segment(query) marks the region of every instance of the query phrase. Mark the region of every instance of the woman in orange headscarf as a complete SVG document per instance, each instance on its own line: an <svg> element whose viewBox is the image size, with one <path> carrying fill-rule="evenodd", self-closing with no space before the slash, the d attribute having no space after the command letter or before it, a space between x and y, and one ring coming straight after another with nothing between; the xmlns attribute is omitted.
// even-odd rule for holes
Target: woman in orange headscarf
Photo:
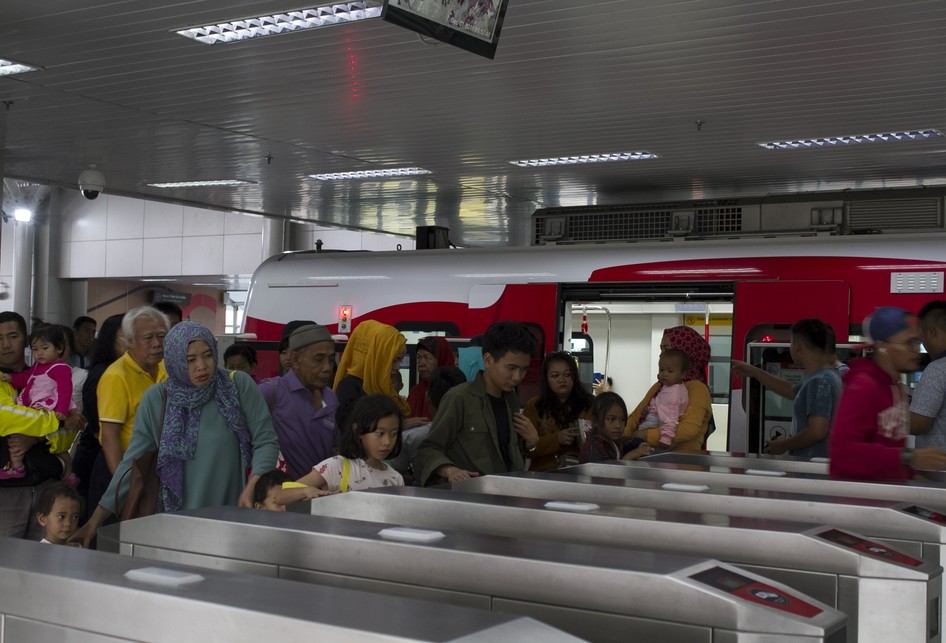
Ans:
<svg viewBox="0 0 946 643"><path fill-rule="evenodd" d="M372 320L366 320L356 326L349 339L339 363L333 387L338 398L339 406L336 415L337 426L342 427L357 400L369 394L383 394L393 399L405 417L410 415L410 409L405 399L396 393L392 385L392 375L398 371L406 350L406 339L398 330L391 326Z"/></svg>
<svg viewBox="0 0 946 643"><path fill-rule="evenodd" d="M676 428L676 434L670 450L695 452L701 450L712 415L711 395L706 383L706 370L710 357L710 346L698 332L687 326L678 326L665 330L660 346L662 352L670 348L679 349L686 353L689 359L689 369L683 381L689 398L687 406ZM656 382L628 418L625 433L627 437L638 437L653 447L657 447L660 435L659 427L638 430L638 426L647 413L648 402L660 391L661 383Z"/></svg>

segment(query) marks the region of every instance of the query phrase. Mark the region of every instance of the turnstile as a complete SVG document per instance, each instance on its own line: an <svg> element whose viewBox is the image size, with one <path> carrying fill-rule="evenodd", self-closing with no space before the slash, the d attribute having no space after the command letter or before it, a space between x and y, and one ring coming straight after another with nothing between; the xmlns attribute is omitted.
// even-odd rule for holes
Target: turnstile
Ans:
<svg viewBox="0 0 946 643"><path fill-rule="evenodd" d="M506 536L540 538L717 558L789 585L850 615L848 635L850 641L892 640L938 641L942 568L836 528L704 513L696 514L657 509L551 503L528 498L459 493L443 489L424 489L401 487L324 497L310 503L312 513L424 527L475 531Z"/></svg>
<svg viewBox="0 0 946 643"><path fill-rule="evenodd" d="M640 459L644 461L681 464L695 464L707 466L718 466L769 471L783 471L791 473L804 473L824 475L829 475L829 463L826 458L810 459L799 458L790 456L775 456L739 453L733 452L702 452L698 453L670 451L654 454Z"/></svg>
<svg viewBox="0 0 946 643"><path fill-rule="evenodd" d="M940 565L946 562L946 515L927 508L900 502L847 497L758 490L722 485L667 483L645 480L580 476L557 472L521 472L477 477L450 484L456 491L579 502L594 502L695 512L721 513L730 515L825 524L851 530L886 543L912 556Z"/></svg>
<svg viewBox="0 0 946 643"><path fill-rule="evenodd" d="M531 619L384 595L162 563L158 565L124 556L2 537L0 547L0 584L4 587L0 609L0 640L5 642L38 643L61 641L75 643L248 641L442 641L494 643L498 641L541 641L572 642L578 639Z"/></svg>
<svg viewBox="0 0 946 643"><path fill-rule="evenodd" d="M471 605L530 616L594 641L704 641L844 641L844 617L836 610L773 581L717 561L533 539L511 538L448 530L438 532L411 530L348 519L247 510L228 507L154 516L122 523L119 536L122 553L148 558L251 571L279 577ZM354 493L336 497L346 502L368 494Z"/></svg>
<svg viewBox="0 0 946 643"><path fill-rule="evenodd" d="M688 464L666 463L641 460L581 464L558 470L570 474L602 477L646 479L662 482L700 484L721 484L761 490L780 491L888 500L910 503L938 511L946 511L946 484L931 482L884 482L836 479L825 475L733 467L693 463ZM633 473L636 469L645 473Z"/></svg>

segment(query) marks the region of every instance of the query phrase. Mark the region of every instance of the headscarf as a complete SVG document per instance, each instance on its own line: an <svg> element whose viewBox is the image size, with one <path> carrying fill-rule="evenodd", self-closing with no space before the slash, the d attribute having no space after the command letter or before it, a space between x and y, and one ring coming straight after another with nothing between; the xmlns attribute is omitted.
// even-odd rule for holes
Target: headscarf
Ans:
<svg viewBox="0 0 946 643"><path fill-rule="evenodd" d="M157 472L161 482L158 511L171 512L181 509L184 492L184 462L193 459L197 444L201 413L205 404L215 399L217 410L237 437L244 463L248 466L252 459L251 439L246 418L242 410L237 386L225 370L217 368L207 384L199 387L192 384L188 375L187 352L189 344L198 340L206 342L212 353L215 365L218 359L217 344L212 332L194 321L184 321L171 328L164 341L165 366L169 377L164 384L166 397L164 419L157 459Z"/></svg>
<svg viewBox="0 0 946 643"><path fill-rule="evenodd" d="M391 382L391 366L395 357L405 351L406 340L399 331L393 327L373 320L367 320L359 323L350 336L338 366L333 388L337 388L340 381L347 376L353 376L362 380L362 386L366 394L383 394L393 399L405 416L409 414L410 409L406 401L394 391Z"/></svg>
<svg viewBox="0 0 946 643"><path fill-rule="evenodd" d="M443 337L432 336L423 338L418 341L417 350L423 349L432 354L437 359L437 367L445 367L454 366L456 362L453 352L447 340ZM427 402L427 395L429 388L429 380L421 380L411 388L407 399L411 410L411 416L418 417L431 417L432 411Z"/></svg>
<svg viewBox="0 0 946 643"><path fill-rule="evenodd" d="M683 381L699 380L707 385L706 369L710 359L711 351L710 346L702 336L692 328L687 326L679 326L665 329L664 334L672 347L684 351L689 359L689 369Z"/></svg>

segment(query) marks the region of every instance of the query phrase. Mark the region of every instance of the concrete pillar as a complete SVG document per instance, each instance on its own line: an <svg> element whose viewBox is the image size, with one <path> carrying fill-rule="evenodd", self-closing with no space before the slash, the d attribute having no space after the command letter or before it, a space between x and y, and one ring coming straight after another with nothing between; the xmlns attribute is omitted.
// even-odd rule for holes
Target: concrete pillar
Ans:
<svg viewBox="0 0 946 643"><path fill-rule="evenodd" d="M262 232L263 254L263 260L282 253L286 248L286 228L289 224L285 219L264 218Z"/></svg>
<svg viewBox="0 0 946 643"><path fill-rule="evenodd" d="M14 225L14 255L13 278L13 310L23 315L29 325L32 314L32 278L34 254L33 249L33 227L32 222L22 222L16 221Z"/></svg>

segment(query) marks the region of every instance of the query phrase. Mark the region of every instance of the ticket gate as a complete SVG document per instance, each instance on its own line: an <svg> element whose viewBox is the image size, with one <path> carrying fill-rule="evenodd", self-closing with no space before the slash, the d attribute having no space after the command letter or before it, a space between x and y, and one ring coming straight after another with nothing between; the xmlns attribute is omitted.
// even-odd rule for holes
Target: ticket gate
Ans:
<svg viewBox="0 0 946 643"><path fill-rule="evenodd" d="M766 471L784 471L788 473L803 473L828 475L829 470L828 458L807 459L788 456L777 456L724 452L702 452L698 453L684 452L663 452L642 458L641 461L683 464L694 464L706 466L717 466L748 469L756 469Z"/></svg>
<svg viewBox="0 0 946 643"><path fill-rule="evenodd" d="M825 475L699 464L682 464L641 460L581 464L564 468L560 472L586 476L641 479L670 483L721 485L735 486L750 489L843 496L857 498L879 499L910 503L940 512L946 512L946 484L931 482L884 482L836 479Z"/></svg>
<svg viewBox="0 0 946 643"><path fill-rule="evenodd" d="M845 618L840 612L779 583L717 561L544 540L501 537L452 530L426 531L340 518L247 510L227 507L153 516L122 523L119 537L122 553L153 559L177 561L223 569L242 569L278 577L470 605L529 616L593 641L758 642L845 641ZM354 500L361 492L337 497L342 500Z"/></svg>
<svg viewBox="0 0 946 643"><path fill-rule="evenodd" d="M753 490L722 485L698 485L572 475L555 471L542 473L522 472L483 476L453 483L449 486L456 491L578 502L589 502L668 509L681 511L718 513L764 519L773 519L825 524L854 531L883 542L912 556L940 566L946 561L946 515L923 507L900 502L836 496Z"/></svg>
<svg viewBox="0 0 946 643"><path fill-rule="evenodd" d="M309 503L314 514L402 524L423 528L467 530L506 536L550 539L614 547L628 547L678 554L711 556L789 585L848 614L848 641L940 640L941 567L912 558L886 546L831 527L711 514L698 514L655 509L547 502L528 498L459 493L447 490L399 487L325 497Z"/></svg>
<svg viewBox="0 0 946 643"><path fill-rule="evenodd" d="M462 492L525 497L556 501L601 503L700 512L710 512L764 519L774 519L818 523L854 531L893 547L907 554L941 566L946 562L946 515L911 504L855 498L750 490L720 485L695 485L609 478L593 478L556 472L515 472L507 474L483 476L452 483L451 489ZM941 610L941 631L946 628L946 614Z"/></svg>
<svg viewBox="0 0 946 643"><path fill-rule="evenodd" d="M116 643L126 641L204 642L209 641L380 641L442 641L494 643L498 641L550 641L569 643L578 639L532 619L410 599L163 563L159 566L125 556L2 537L0 548L0 583L5 588L0 606L0 640L18 643L47 643L53 640L74 643Z"/></svg>

